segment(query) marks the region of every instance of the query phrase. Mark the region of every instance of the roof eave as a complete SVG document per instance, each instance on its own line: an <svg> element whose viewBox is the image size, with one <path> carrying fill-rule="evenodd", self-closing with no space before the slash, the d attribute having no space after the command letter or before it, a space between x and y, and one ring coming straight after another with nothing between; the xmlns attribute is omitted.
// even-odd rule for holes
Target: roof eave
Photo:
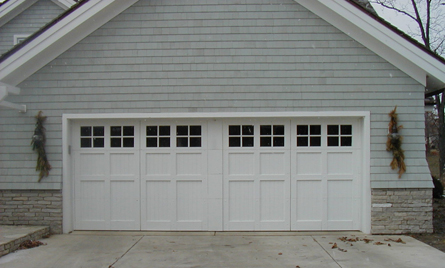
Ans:
<svg viewBox="0 0 445 268"><path fill-rule="evenodd" d="M445 73L444 62L437 57L415 45L380 22L367 12L353 4L347 0L332 0L328 1L320 0L293 0L295 1L336 27L380 56L398 68L430 90L436 90L445 87Z"/></svg>
<svg viewBox="0 0 445 268"><path fill-rule="evenodd" d="M10 55L0 63L0 81L15 86L41 68L107 22L139 0L128 0L124 1L118 0L90 0L73 11L67 16L47 29L25 45Z"/></svg>
<svg viewBox="0 0 445 268"><path fill-rule="evenodd" d="M4 3L4 4L0 6L0 27L4 25L17 16L25 10L37 2L39 0L11 0Z"/></svg>

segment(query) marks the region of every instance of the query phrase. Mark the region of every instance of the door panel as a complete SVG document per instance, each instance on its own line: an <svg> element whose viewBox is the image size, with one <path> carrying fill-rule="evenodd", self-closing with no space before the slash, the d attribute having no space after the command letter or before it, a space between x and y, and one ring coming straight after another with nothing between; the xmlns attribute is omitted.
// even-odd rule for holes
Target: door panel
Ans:
<svg viewBox="0 0 445 268"><path fill-rule="evenodd" d="M247 121L234 120L225 122L223 126L223 140L224 167L223 172L224 194L224 230L290 230L290 225L290 169L289 165L290 153L288 121L254 120Z"/></svg>
<svg viewBox="0 0 445 268"><path fill-rule="evenodd" d="M139 169L139 159L138 144L132 136L130 137L128 131L124 133L121 126L121 135L113 134L111 128L115 127L114 131L116 132L116 124L109 121L91 121L87 122L77 122L73 128L77 130L73 138L73 150L74 160L73 166L75 201L75 217L74 228L78 230L139 230L140 226ZM135 122L125 122L126 126L137 132L139 128ZM112 138L122 140L120 148L116 144L112 147Z"/></svg>
<svg viewBox="0 0 445 268"><path fill-rule="evenodd" d="M161 121L157 120L151 123L146 121L142 126L142 132L141 143L146 144L141 147L142 170L141 193L141 225L142 230L207 230L207 219L208 215L207 202L208 197L207 190L207 164L206 125L202 121L178 122L171 120ZM169 143L161 144L161 139L169 139ZM158 139L156 147L154 139ZM164 128L164 134L161 133ZM165 131L168 127L169 131Z"/></svg>

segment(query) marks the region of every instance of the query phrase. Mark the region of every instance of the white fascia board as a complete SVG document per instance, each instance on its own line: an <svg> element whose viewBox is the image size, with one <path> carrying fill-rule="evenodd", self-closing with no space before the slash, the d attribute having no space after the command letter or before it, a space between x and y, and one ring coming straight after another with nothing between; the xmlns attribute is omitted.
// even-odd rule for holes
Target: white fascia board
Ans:
<svg viewBox="0 0 445 268"><path fill-rule="evenodd" d="M445 67L443 63L394 32L371 17L365 14L349 3L343 0L293 0L339 29L377 54L404 72L423 85L433 90L444 87L445 83Z"/></svg>
<svg viewBox="0 0 445 268"><path fill-rule="evenodd" d="M38 1L39 0L12 0L3 4L0 8L0 27L2 26L14 18L28 8Z"/></svg>
<svg viewBox="0 0 445 268"><path fill-rule="evenodd" d="M16 52L0 64L0 80L11 85L17 85L71 47L113 18L138 1L139 0L128 0L124 1L118 0L91 0L79 7L66 17L48 29L29 43Z"/></svg>
<svg viewBox="0 0 445 268"><path fill-rule="evenodd" d="M8 94L12 94L16 95L20 94L20 88L14 86L1 82L0 83L0 89L3 88L5 89Z"/></svg>
<svg viewBox="0 0 445 268"><path fill-rule="evenodd" d="M53 2L57 5L66 10L68 9L76 3L74 0L52 0L52 2Z"/></svg>
<svg viewBox="0 0 445 268"><path fill-rule="evenodd" d="M63 114L63 120L77 120L100 119L173 119L190 118L196 119L215 118L288 118L295 117L316 118L320 117L327 118L337 118L341 117L358 118L366 118L370 116L370 111L338 111L326 112L320 111L322 112L224 112L194 113L123 113L115 114L111 113L97 114Z"/></svg>

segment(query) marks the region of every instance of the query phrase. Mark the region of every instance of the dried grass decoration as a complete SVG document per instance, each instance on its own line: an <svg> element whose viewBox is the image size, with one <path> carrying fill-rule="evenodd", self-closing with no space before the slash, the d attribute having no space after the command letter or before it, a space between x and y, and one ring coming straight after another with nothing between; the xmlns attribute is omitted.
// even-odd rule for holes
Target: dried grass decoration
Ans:
<svg viewBox="0 0 445 268"><path fill-rule="evenodd" d="M42 111L39 111L38 115L35 117L37 121L35 125L34 135L33 135L31 144L34 152L35 150L38 154L36 169L36 171L40 171L39 178L38 182L40 182L43 177L48 177L51 166L48 161L45 149L46 138L45 134L45 130L43 124L47 117L42 115Z"/></svg>
<svg viewBox="0 0 445 268"><path fill-rule="evenodd" d="M401 147L402 143L402 138L398 132L404 126L397 126L397 112L396 114L397 105L389 114L390 118L389 129L389 134L386 136L388 137L386 145L386 150L391 151L393 155L393 159L390 165L393 170L398 169L399 179L406 171L406 166L404 160L405 159L404 152Z"/></svg>

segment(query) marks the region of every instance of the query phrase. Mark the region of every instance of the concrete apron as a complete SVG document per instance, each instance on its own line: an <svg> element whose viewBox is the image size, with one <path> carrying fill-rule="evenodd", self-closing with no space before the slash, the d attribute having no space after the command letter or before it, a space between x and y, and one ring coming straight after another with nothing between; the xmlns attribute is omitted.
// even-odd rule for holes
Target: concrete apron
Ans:
<svg viewBox="0 0 445 268"><path fill-rule="evenodd" d="M48 245L31 249L18 251L0 258L0 268L43 267L112 267L116 268L141 267L238 267L289 267L293 268L318 267L373 267L404 267L444 267L445 254L408 236L373 236L360 233L288 233L265 233L239 232L217 233L212 232L198 233L188 233L157 232L153 233L137 232L76 232L66 235L56 235L40 240ZM343 237L350 239L360 238L358 242L353 242L338 240ZM406 243L394 242L400 238ZM374 240L366 243L363 238ZM336 242L337 248L333 247Z"/></svg>

